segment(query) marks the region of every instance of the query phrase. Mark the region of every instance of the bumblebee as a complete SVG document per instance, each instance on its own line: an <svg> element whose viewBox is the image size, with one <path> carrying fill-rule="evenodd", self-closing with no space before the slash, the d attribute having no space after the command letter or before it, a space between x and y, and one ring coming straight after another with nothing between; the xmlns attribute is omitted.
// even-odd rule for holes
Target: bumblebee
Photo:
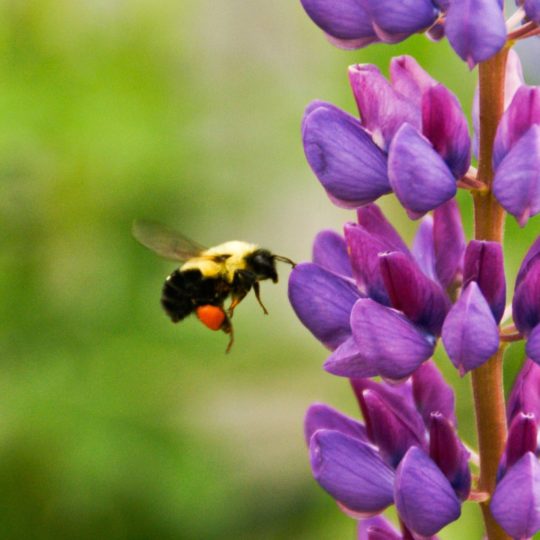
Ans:
<svg viewBox="0 0 540 540"><path fill-rule="evenodd" d="M230 336L226 352L230 352L234 339L233 327L231 320L234 310L252 288L257 300L266 315L268 313L260 297L260 281L270 279L275 284L278 280L276 261L284 262L294 266L294 262L287 258L273 254L269 251L252 244L240 241L229 241L208 249L179 233L155 222L138 220L133 223L132 232L136 240L162 257L183 263L166 278L162 291L161 305L172 321L176 323L194 313L205 326L212 330L221 330ZM225 309L224 303L230 298L229 308Z"/></svg>

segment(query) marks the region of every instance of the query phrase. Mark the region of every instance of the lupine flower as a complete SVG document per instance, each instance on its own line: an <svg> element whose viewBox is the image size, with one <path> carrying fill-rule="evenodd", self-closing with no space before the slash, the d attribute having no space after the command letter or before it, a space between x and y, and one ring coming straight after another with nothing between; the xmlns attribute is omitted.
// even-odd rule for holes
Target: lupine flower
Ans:
<svg viewBox="0 0 540 540"><path fill-rule="evenodd" d="M411 57L404 56L393 59L390 66L391 84L386 80L374 65L353 65L349 70L350 81L361 119L357 119L329 103L314 101L307 107L302 124L304 150L310 166L334 203L344 208L357 208L393 191L411 216L417 218L453 197L457 189L456 181L466 173L470 164L470 141L466 119L456 98L450 91L430 77Z"/></svg>
<svg viewBox="0 0 540 540"><path fill-rule="evenodd" d="M506 448L499 467L498 482L490 504L493 515L506 532L514 538L530 538L540 530L540 463L538 459L538 434L540 387L540 367L527 360L518 376L509 400L508 415L510 424Z"/></svg>
<svg viewBox="0 0 540 540"><path fill-rule="evenodd" d="M413 383L396 387L363 379L354 379L352 383L365 419L364 425L323 404L312 405L306 414L305 433L310 450L313 474L322 487L336 499L342 510L355 517L374 516L395 502L401 520L409 531L428 538L460 515L460 502L468 497L471 479L468 464L468 454L455 432L452 391L443 380L434 364L430 362L423 365L413 376ZM402 538L383 521L376 520L359 527L359 538Z"/></svg>
<svg viewBox="0 0 540 540"><path fill-rule="evenodd" d="M312 20L325 32L331 43L341 48L350 49L360 48L379 41L389 43L395 43L403 40L415 33L426 31L432 37L439 40L446 34L451 45L459 56L468 63L471 68L477 63L488 59L504 46L507 36L501 0L417 0L408 0L404 2L396 2L392 0L336 0L329 2L322 0L301 0L304 8ZM525 9L529 18L535 20L540 10L537 0L525 0Z"/></svg>
<svg viewBox="0 0 540 540"><path fill-rule="evenodd" d="M522 6L528 19L536 23L540 23L540 0L519 0L515 3Z"/></svg>
<svg viewBox="0 0 540 540"><path fill-rule="evenodd" d="M513 317L516 328L526 337L527 341L526 350L527 354L531 359L540 364L540 236L530 248L522 263L516 279L515 289L513 301Z"/></svg>
<svg viewBox="0 0 540 540"><path fill-rule="evenodd" d="M291 303L301 321L317 338L333 352L325 364L325 369L337 375L355 378L379 375L396 380L407 377L432 355L450 304L445 288L459 282L463 269L464 238L456 202L451 200L434 212L434 219L428 218L421 226L415 254L410 251L376 205L368 205L358 210L358 224L350 223L345 226L345 239L332 232L319 233L314 246L314 262L300 264L292 272L289 283L289 295Z"/></svg>

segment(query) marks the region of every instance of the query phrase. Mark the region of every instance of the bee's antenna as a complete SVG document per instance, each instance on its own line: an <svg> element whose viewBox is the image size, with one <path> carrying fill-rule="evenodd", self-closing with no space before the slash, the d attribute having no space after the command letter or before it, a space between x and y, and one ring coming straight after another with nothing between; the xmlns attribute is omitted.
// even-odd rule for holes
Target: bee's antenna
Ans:
<svg viewBox="0 0 540 540"><path fill-rule="evenodd" d="M289 258L277 255L274 255L274 259L278 261L283 262L289 264L294 268L296 265L296 263L290 259Z"/></svg>

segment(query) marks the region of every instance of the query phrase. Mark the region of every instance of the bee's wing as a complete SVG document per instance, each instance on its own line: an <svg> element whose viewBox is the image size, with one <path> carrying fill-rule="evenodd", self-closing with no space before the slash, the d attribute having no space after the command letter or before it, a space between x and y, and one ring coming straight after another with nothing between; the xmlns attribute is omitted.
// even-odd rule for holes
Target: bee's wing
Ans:
<svg viewBox="0 0 540 540"><path fill-rule="evenodd" d="M163 257L169 259L182 262L197 256L207 248L179 233L156 222L141 220L135 220L132 227L132 233L136 240L146 247Z"/></svg>

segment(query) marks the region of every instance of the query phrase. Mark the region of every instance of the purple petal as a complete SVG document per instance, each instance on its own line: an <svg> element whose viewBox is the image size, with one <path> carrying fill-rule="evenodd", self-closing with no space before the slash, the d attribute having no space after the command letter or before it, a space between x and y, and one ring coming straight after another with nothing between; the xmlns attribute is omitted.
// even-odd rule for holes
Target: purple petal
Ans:
<svg viewBox="0 0 540 540"><path fill-rule="evenodd" d="M406 55L392 58L390 65L390 75L393 87L396 92L404 97L413 104L415 108L419 111L421 110L423 94L430 88L438 83L419 65L414 57ZM420 122L414 126L420 128Z"/></svg>
<svg viewBox="0 0 540 540"><path fill-rule="evenodd" d="M537 420L534 414L529 414L519 413L512 421L508 434L504 458L504 462L500 472L501 477L505 474L507 469L511 467L528 452L536 452L537 446L538 429Z"/></svg>
<svg viewBox="0 0 540 540"><path fill-rule="evenodd" d="M535 362L540 365L540 323L533 328L528 337L526 345L526 353L529 358Z"/></svg>
<svg viewBox="0 0 540 540"><path fill-rule="evenodd" d="M495 519L510 536L517 539L529 539L540 529L540 464L534 454L529 452L525 455L510 469L502 480L497 486L490 504L491 511Z"/></svg>
<svg viewBox="0 0 540 540"><path fill-rule="evenodd" d="M358 525L357 540L402 540L402 537L383 516L376 516L375 517L363 520L359 520Z"/></svg>
<svg viewBox="0 0 540 540"><path fill-rule="evenodd" d="M392 188L402 204L409 213L422 214L439 206L454 196L457 190L456 181L444 161L425 138L413 127L405 123L396 134L390 146L388 161L388 174Z"/></svg>
<svg viewBox="0 0 540 540"><path fill-rule="evenodd" d="M456 433L454 426L440 413L433 413L430 428L430 446L429 455L433 461L447 478L459 499L463 501L466 500L469 494L471 485L471 475L468 463L470 453L465 448Z"/></svg>
<svg viewBox="0 0 540 540"><path fill-rule="evenodd" d="M501 320L505 309L506 301L506 287L504 269L504 263L502 245L496 242L472 240L467 247L465 254L463 287L465 288L471 281L475 281L478 285L483 295L490 307L493 315L498 324Z"/></svg>
<svg viewBox="0 0 540 540"><path fill-rule="evenodd" d="M430 357L434 349L434 339L417 328L402 314L394 310L381 305L370 299L360 299L355 305L351 314L351 324L354 338L363 357L377 368L379 374L389 379L398 380L408 376L418 368L420 364ZM344 372L335 374L347 376Z"/></svg>
<svg viewBox="0 0 540 540"><path fill-rule="evenodd" d="M421 120L420 111L408 100L398 95L376 66L369 64L359 65L349 67L349 79L362 121L362 125L371 133L374 141L383 149L387 149L395 133L404 122L420 127Z"/></svg>
<svg viewBox="0 0 540 540"><path fill-rule="evenodd" d="M354 0L335 0L330 3L325 0L301 0L303 7L311 19L325 32L331 36L343 40L353 40L361 38L374 38L374 33L370 18L366 11L358 1Z"/></svg>
<svg viewBox="0 0 540 540"><path fill-rule="evenodd" d="M447 315L442 332L442 339L449 357L462 376L467 372L478 367L488 360L498 350L499 338L498 327L489 307L478 286L475 282L471 282Z"/></svg>
<svg viewBox="0 0 540 540"><path fill-rule="evenodd" d="M383 40L387 42L394 43L402 40L414 33L424 30L431 26L437 17L437 11L430 0L404 0L397 2L394 0L363 0L371 17L378 36Z"/></svg>
<svg viewBox="0 0 540 540"><path fill-rule="evenodd" d="M461 513L460 504L448 480L429 457L420 449L413 447L407 453L397 469L394 490L395 501L400 517L408 528L417 534L424 536L432 536L443 527L458 518Z"/></svg>
<svg viewBox="0 0 540 540"><path fill-rule="evenodd" d="M540 125L533 125L511 148L499 165L496 171L493 186L494 195L502 206L510 213L515 216L521 226L525 225L530 217L540 213Z"/></svg>
<svg viewBox="0 0 540 540"><path fill-rule="evenodd" d="M330 230L325 230L318 233L314 241L312 254L313 262L325 269L340 275L348 277L352 277L352 269L347 250L346 242L342 236Z"/></svg>
<svg viewBox="0 0 540 540"><path fill-rule="evenodd" d="M414 238L412 249L413 256L418 265L425 275L431 279L436 279L435 264L435 256L433 232L433 219L430 215L426 215L422 220Z"/></svg>
<svg viewBox="0 0 540 540"><path fill-rule="evenodd" d="M407 427L407 430L411 432L418 441L424 441L426 433L425 426L422 419L414 405L412 397L411 384L405 383L398 385L392 385L384 382L379 383L366 378L352 378L351 383L365 420L368 437L373 430L371 426L371 418L364 399L366 392L377 395L380 401L384 403L387 408L391 410L393 415L398 418L400 423Z"/></svg>
<svg viewBox="0 0 540 540"><path fill-rule="evenodd" d="M505 43L507 34L503 12L499 3L492 0L452 0L446 15L445 31L451 45L458 55L472 67L477 63L487 60L501 49Z"/></svg>
<svg viewBox="0 0 540 540"><path fill-rule="evenodd" d="M379 448L381 457L392 467L396 468L402 458L411 446L422 446L422 438L418 437L414 430L410 429L409 425L401 420L400 416L394 413L393 409L375 392L367 389L363 394L364 410L363 408L365 418L369 418L369 436L372 443Z"/></svg>
<svg viewBox="0 0 540 540"><path fill-rule="evenodd" d="M470 150L471 144L467 121L460 104L455 95L442 85L438 84L427 90L423 97L422 106L422 133L432 144L434 148L441 156L448 166L455 178L461 178L469 169L471 158Z"/></svg>
<svg viewBox="0 0 540 540"><path fill-rule="evenodd" d="M354 511L369 514L379 513L393 502L392 486L394 477L393 471L381 460L376 451L366 444L358 440L333 430L319 430L312 436L310 444L311 465L315 479L330 495Z"/></svg>
<svg viewBox="0 0 540 540"><path fill-rule="evenodd" d="M443 287L447 288L455 282L460 280L463 270L463 260L466 244L459 208L455 199L451 199L434 210L434 221L433 235L434 241L436 272L439 280Z"/></svg>
<svg viewBox="0 0 540 540"><path fill-rule="evenodd" d="M522 85L517 90L510 104L500 120L495 137L493 153L493 165L496 170L502 160L519 139L528 131L532 124L540 124L540 87L534 87Z"/></svg>
<svg viewBox="0 0 540 540"><path fill-rule="evenodd" d="M362 207L357 210L358 223L366 231L370 234L377 237L385 246L385 250L396 251L401 251L405 253L409 253L408 247L399 234L392 225L385 217L382 211L376 204L372 203Z"/></svg>
<svg viewBox="0 0 540 540"><path fill-rule="evenodd" d="M371 234L360 225L352 224L347 224L344 228L345 237L350 255L353 275L360 289L372 298L383 304L388 304L389 300L381 273L378 256L378 254L387 250L387 246L383 239Z"/></svg>
<svg viewBox="0 0 540 540"><path fill-rule="evenodd" d="M289 299L292 306L301 322L312 332L314 336L331 349L335 349L351 335L350 324L350 313L353 305L360 295L355 286L347 280L312 263L303 263L296 266L291 273L289 281Z"/></svg>
<svg viewBox="0 0 540 540"><path fill-rule="evenodd" d="M317 431L322 429L338 431L344 434L361 441L368 442L365 427L359 422L343 414L329 406L321 403L315 403L310 406L306 413L304 424L304 432L306 441L308 444L313 434Z"/></svg>
<svg viewBox="0 0 540 540"><path fill-rule="evenodd" d="M536 418L540 418L540 366L527 359L517 377L508 401L507 410L509 424L515 416L521 413L528 414L533 414Z"/></svg>
<svg viewBox="0 0 540 540"><path fill-rule="evenodd" d="M540 22L540 0L525 0L523 4L524 9L526 14L529 19L539 24Z"/></svg>
<svg viewBox="0 0 540 540"><path fill-rule="evenodd" d="M440 413L454 425L456 425L454 406L455 399L453 389L444 380L440 372L433 361L429 360L420 366L414 373L412 377L413 393L414 399L417 407L424 420L425 424L429 427L432 417L432 413Z"/></svg>
<svg viewBox="0 0 540 540"><path fill-rule="evenodd" d="M517 276L521 278L516 288L514 294L512 308L514 322L518 330L526 335L536 326L540 323L540 253L533 258L529 259L525 265L526 271Z"/></svg>
<svg viewBox="0 0 540 540"><path fill-rule="evenodd" d="M433 335L439 335L446 315L450 307L450 303L446 294L439 285L425 276L413 260L403 253L399 252L392 252L379 255L382 276L390 299L392 307L401 311L415 324L424 328Z"/></svg>
<svg viewBox="0 0 540 540"><path fill-rule="evenodd" d="M343 374L348 377L353 378L373 377L378 375L378 368L366 358L361 352L356 342L353 337L349 337L336 349L324 363L324 369L331 373L338 375Z"/></svg>
<svg viewBox="0 0 540 540"><path fill-rule="evenodd" d="M540 235L531 246L528 251L521 264L516 279L515 288L516 290L529 271L536 263L537 259L540 258Z"/></svg>

